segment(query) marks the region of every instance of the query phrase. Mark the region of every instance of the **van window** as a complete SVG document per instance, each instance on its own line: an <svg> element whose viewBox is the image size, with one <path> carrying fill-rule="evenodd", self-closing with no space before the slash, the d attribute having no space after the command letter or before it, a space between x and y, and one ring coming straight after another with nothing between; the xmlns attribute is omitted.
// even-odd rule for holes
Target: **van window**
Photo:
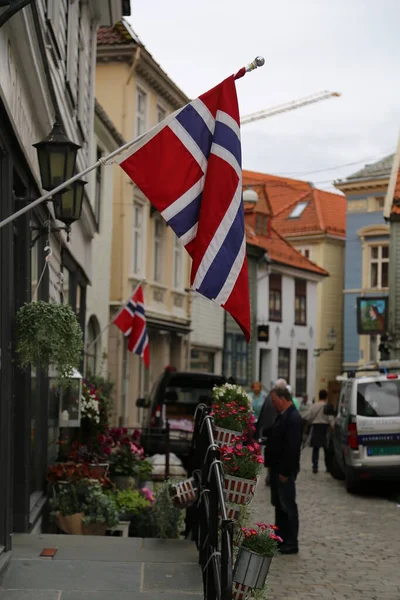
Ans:
<svg viewBox="0 0 400 600"><path fill-rule="evenodd" d="M214 377L199 377L189 374L179 374L170 378L167 386L164 401L167 404L191 404L196 405L202 402L207 403L211 403L213 386L217 385L221 385L223 381L222 378Z"/></svg>
<svg viewBox="0 0 400 600"><path fill-rule="evenodd" d="M379 417L400 416L400 381L377 381L375 382L359 384L357 391L357 413L359 416L372 417Z"/></svg>

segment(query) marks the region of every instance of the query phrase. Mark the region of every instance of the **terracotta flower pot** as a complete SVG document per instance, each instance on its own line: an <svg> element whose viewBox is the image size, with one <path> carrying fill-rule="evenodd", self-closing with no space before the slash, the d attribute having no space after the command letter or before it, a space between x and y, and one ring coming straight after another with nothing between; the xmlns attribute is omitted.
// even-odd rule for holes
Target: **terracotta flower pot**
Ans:
<svg viewBox="0 0 400 600"><path fill-rule="evenodd" d="M108 528L106 524L100 523L94 523L87 525L83 525L83 535L100 536L104 536Z"/></svg>
<svg viewBox="0 0 400 600"><path fill-rule="evenodd" d="M83 535L82 524L82 520L84 517L84 513L76 513L72 515L65 516L60 513L57 513L56 520L58 527L65 533L71 535Z"/></svg>
<svg viewBox="0 0 400 600"><path fill-rule="evenodd" d="M224 475L224 486L226 493L227 501L234 504L246 505L252 501L258 480L249 480L229 475Z"/></svg>
<svg viewBox="0 0 400 600"><path fill-rule="evenodd" d="M94 463L89 466L91 476L94 478L101 478L107 476L108 471L109 467L109 463L95 464Z"/></svg>
<svg viewBox="0 0 400 600"><path fill-rule="evenodd" d="M220 447L225 445L229 446L233 444L235 438L242 435L242 432L226 429L219 427L214 427L214 435L215 441Z"/></svg>

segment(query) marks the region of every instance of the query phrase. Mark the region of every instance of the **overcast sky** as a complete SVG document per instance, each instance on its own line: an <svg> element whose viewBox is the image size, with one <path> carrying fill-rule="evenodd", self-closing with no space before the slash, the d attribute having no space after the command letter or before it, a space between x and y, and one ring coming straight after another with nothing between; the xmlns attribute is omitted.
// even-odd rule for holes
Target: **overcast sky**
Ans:
<svg viewBox="0 0 400 600"><path fill-rule="evenodd" d="M394 151L400 127L400 0L394 0L221 0L154 0L150 1L132 0L132 16L129 20L139 37L167 73L188 96L193 98L209 89L258 55L263 55L266 60L265 66L245 76L237 85L241 116L325 90L341 92L342 96L242 126L243 168L312 181L320 189L331 189L331 181L355 172L366 163L375 161Z"/></svg>

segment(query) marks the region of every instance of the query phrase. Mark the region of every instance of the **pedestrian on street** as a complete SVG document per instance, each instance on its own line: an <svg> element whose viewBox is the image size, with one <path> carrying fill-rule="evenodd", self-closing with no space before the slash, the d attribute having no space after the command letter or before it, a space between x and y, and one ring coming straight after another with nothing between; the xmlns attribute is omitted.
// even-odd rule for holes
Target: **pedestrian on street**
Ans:
<svg viewBox="0 0 400 600"><path fill-rule="evenodd" d="M271 391L266 397L262 406L259 417L256 424L256 429L255 438L264 442L267 438L277 416L277 412L271 398ZM273 389L287 389L287 382L281 378L276 381ZM270 483L270 476L269 471L266 477L265 483L268 487ZM266 467L265 460L265 452L264 455L264 463Z"/></svg>
<svg viewBox="0 0 400 600"><path fill-rule="evenodd" d="M320 448L323 448L324 452L326 470L328 470L327 455L327 449L328 431L331 424L334 420L334 417L330 414L328 400L328 392L322 388L319 393L319 401L311 406L308 413L305 416L305 420L311 428L310 446L312 447L312 467L314 475L318 473L319 459L319 454Z"/></svg>
<svg viewBox="0 0 400 600"><path fill-rule="evenodd" d="M278 415L267 439L265 454L267 465L270 470L271 492L271 502L275 509L275 524L278 528L279 536L284 540L280 547L281 554L298 554L298 538L299 524L298 509L296 501L296 479L300 469L300 459L302 436L302 419L299 412L293 404L290 394L287 389L275 389L271 393L271 398Z"/></svg>
<svg viewBox="0 0 400 600"><path fill-rule="evenodd" d="M252 385L252 392L249 394L251 399L251 407L257 424L266 396L262 389L262 384L259 382L254 382Z"/></svg>

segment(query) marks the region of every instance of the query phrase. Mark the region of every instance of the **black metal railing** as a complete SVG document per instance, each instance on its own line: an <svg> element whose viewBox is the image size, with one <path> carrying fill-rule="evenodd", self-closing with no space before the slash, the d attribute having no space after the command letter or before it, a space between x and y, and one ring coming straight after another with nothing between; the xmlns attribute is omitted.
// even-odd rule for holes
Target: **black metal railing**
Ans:
<svg viewBox="0 0 400 600"><path fill-rule="evenodd" d="M210 408L200 404L196 412L194 430L189 467L189 475L196 478L198 486L197 502L187 509L186 526L186 532L196 543L199 553L199 562L202 568L204 596L205 600L232 600L232 577L233 521L227 518L227 512L224 494L223 472L220 457L219 448L214 439Z"/></svg>

